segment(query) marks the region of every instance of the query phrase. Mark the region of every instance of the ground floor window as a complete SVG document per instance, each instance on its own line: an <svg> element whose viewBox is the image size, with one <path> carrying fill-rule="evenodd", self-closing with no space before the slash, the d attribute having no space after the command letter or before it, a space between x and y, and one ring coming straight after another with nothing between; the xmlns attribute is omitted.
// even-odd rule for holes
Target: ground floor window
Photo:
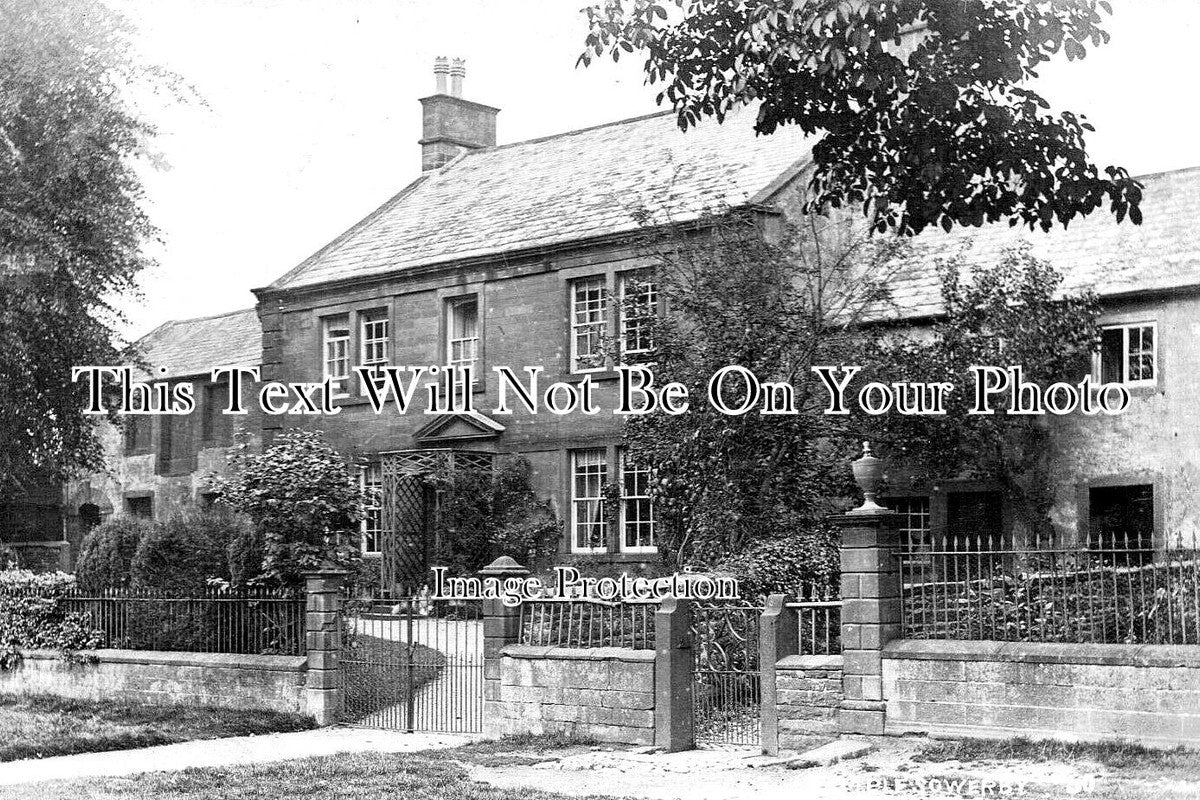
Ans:
<svg viewBox="0 0 1200 800"><path fill-rule="evenodd" d="M607 454L604 448L573 450L571 460L572 488L571 506L572 514L571 526L572 536L571 548L573 552L605 552L608 548L608 537L604 488L608 480Z"/></svg>
<svg viewBox="0 0 1200 800"><path fill-rule="evenodd" d="M153 519L153 497L148 496L131 496L125 498L126 508L127 513L131 516L144 519Z"/></svg>
<svg viewBox="0 0 1200 800"><path fill-rule="evenodd" d="M628 553L655 553L655 523L650 490L650 470L630 459L620 450L601 447L576 450L571 452L571 551L579 553L599 553L612 551ZM618 480L619 493L607 490L611 479ZM611 520L608 504L613 501L619 503Z"/></svg>
<svg viewBox="0 0 1200 800"><path fill-rule="evenodd" d="M931 547L930 535L931 531L930 512L930 502L928 497L902 497L889 500L887 504L899 514L899 531L903 547L910 551L926 550Z"/></svg>
<svg viewBox="0 0 1200 800"><path fill-rule="evenodd" d="M381 553L383 533L382 514L382 470L380 464L376 463L365 466L360 469L360 480L365 504L363 517L361 523L361 549L364 554L372 555Z"/></svg>
<svg viewBox="0 0 1200 800"><path fill-rule="evenodd" d="M1110 552L1118 561L1141 563L1150 559L1154 545L1155 518L1154 513L1154 488L1150 483L1118 486L1095 486L1088 489L1088 549Z"/></svg>

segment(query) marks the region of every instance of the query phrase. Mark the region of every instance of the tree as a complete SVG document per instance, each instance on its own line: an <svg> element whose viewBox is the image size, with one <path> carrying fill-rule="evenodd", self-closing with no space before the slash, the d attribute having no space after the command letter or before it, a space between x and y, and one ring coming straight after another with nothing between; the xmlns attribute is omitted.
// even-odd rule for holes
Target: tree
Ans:
<svg viewBox="0 0 1200 800"><path fill-rule="evenodd" d="M1053 266L1032 256L1026 245L1008 249L998 263L969 271L962 252L938 263L945 316L933 325L931 336L901 336L881 346L880 371L888 380L945 381L953 384L945 416L906 416L893 413L879 417L876 438L893 443L895 456L909 469L913 481L926 482L953 477L982 479L999 483L1014 506L1017 525L1036 542L1053 534L1049 513L1055 498L1049 461L1051 428L1047 415L1008 415L1006 398L993 398L994 415L967 414L974 401L975 382L969 368L974 365L1021 365L1026 381L1045 387L1060 381L1074 385L1090 372L1091 356L1100 340L1098 299L1090 291L1060 296L1062 277Z"/></svg>
<svg viewBox="0 0 1200 800"><path fill-rule="evenodd" d="M340 454L326 443L321 432L291 429L282 433L261 453L252 453L245 442L237 444L229 458L232 473L228 477L212 476L210 482L222 502L251 519L258 535L251 540L239 536L230 544L235 580L245 578L293 586L304 570L319 567L326 559L349 567L358 548L339 548L339 542L356 536L363 509L363 496L350 466ZM244 576L248 561L260 565L258 574ZM244 552L247 547L262 551L251 554Z"/></svg>
<svg viewBox="0 0 1200 800"><path fill-rule="evenodd" d="M832 499L849 494L849 459L859 435L844 419L823 414L825 399L811 366L864 362L876 335L859 324L867 310L885 298L890 259L902 242L873 239L822 216L812 215L777 237L764 235L760 220L752 213L720 212L701 220L700 231L692 232L646 223L643 247L653 266L653 278L669 314L652 320L653 349L647 355L659 386L674 380L687 386L692 405L687 413L674 416L658 413L630 417L624 434L629 458L649 468L658 524L656 541L672 566L717 567L769 540L809 535L814 551L828 545L819 527L823 517L836 508ZM788 414L762 415L757 408L739 416L722 413L704 400L710 378L728 365L742 366L761 380L787 384L795 395ZM734 376L720 393L730 407L738 405L749 392ZM754 571L744 558L728 565L740 575ZM796 573L795 580L808 579L808 573Z"/></svg>
<svg viewBox="0 0 1200 800"><path fill-rule="evenodd" d="M1049 113L1049 103L1025 85L1040 66L1061 51L1072 61L1109 40L1100 11L1112 13L1106 0L733 0L608 0L585 10L590 26L581 64L606 54L644 52L647 82L664 84L657 101L670 103L685 130L707 116L721 120L735 107L758 101L757 132L768 135L781 125L793 124L815 136L809 209L862 207L876 230L916 234L930 226L978 225L1001 220L1049 230L1108 204L1116 217L1140 224L1142 188L1122 167L1097 168L1086 156L1085 133L1094 130L1083 115Z"/></svg>
<svg viewBox="0 0 1200 800"><path fill-rule="evenodd" d="M93 418L81 414L86 385L71 382L72 366L123 362L114 328L123 320L112 299L136 291L135 277L149 262L141 247L156 234L143 208L143 188L134 164L155 132L131 104L129 90L135 84L175 89L169 74L140 64L132 53L127 24L101 0L67 0L50 4L38 0L2 0L0 34L0 227L0 357L0 498L21 494L23 480L32 475L61 479L75 470L103 467Z"/></svg>

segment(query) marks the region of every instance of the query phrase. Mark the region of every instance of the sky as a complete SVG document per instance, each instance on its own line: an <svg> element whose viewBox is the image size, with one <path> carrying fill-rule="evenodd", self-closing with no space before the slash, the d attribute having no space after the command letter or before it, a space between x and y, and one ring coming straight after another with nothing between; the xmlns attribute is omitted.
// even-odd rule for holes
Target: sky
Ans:
<svg viewBox="0 0 1200 800"><path fill-rule="evenodd" d="M145 112L161 131L153 146L164 168L143 167L147 209L163 238L150 251L160 264L142 275L143 297L123 303L130 323L122 333L135 339L168 320L210 315L253 306L252 288L265 286L384 202L419 175L420 98L433 92L432 60L437 56L466 58L465 98L499 107L498 141L505 144L655 111L655 89L644 85L637 58L575 68L586 29L582 0L137 0L111 0L136 26L135 40L142 57L183 77L199 100L184 104L149 104ZM1113 41L1077 63L1062 59L1044 67L1038 87L1057 109L1085 113L1097 129L1087 143L1098 164L1120 164L1138 175L1200 165L1193 86L1200 19L1200 4L1192 0L1113 0L1114 16L1106 23Z"/></svg>

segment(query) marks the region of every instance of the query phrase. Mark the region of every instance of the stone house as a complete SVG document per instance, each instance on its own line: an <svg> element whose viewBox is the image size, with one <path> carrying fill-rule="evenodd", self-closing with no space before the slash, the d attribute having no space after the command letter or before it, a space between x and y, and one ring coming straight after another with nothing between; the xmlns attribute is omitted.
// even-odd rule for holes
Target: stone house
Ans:
<svg viewBox="0 0 1200 800"><path fill-rule="evenodd" d="M528 141L496 145L496 109L461 97L462 65L437 62L437 93L422 99L421 175L377 210L270 285L256 290L263 330L263 380L318 381L331 376L342 395L336 417L264 419L264 437L293 424L321 428L336 447L362 464L363 480L380 498L368 518L364 549L382 558L385 584L424 582L432 498L419 476L440 458L484 462L518 452L531 461L537 491L550 500L564 525L561 555L591 563L643 564L655 559L654 523L646 493L647 473L621 456L621 418L608 413L615 405L615 362L648 344L618 313L631 293L648 308L659 305L655 287L641 280L646 263L631 240L640 228L634 212L644 207L675 223L697 220L707 208L748 207L776 216L806 163L807 147L798 130L756 137L750 112L682 133L670 111ZM382 364L470 366L478 378L472 390L474 411L451 416L423 416L424 396L406 414L374 413L352 368ZM498 400L492 369L543 367L540 384L593 382L600 414L559 416L517 408L509 415L492 414ZM614 521L601 487L611 480L622 487ZM616 356L604 345L616 341Z"/></svg>
<svg viewBox="0 0 1200 800"><path fill-rule="evenodd" d="M932 260L967 247L963 254L969 266L996 263L1002 249L1023 240L1030 244L1032 254L1053 264L1064 276L1063 292L1092 289L1102 300L1103 343L1091 369L1095 381L1124 383L1133 397L1129 409L1117 416L1075 414L1050 418L1055 502L1051 518L1066 543L1096 544L1107 534L1130 534L1132 542L1161 548L1200 535L1200 430L1195 423L1200 405L1200 216L1195 200L1200 195L1200 167L1144 176L1143 225L1119 224L1103 209L1065 229L1033 233L1000 225L922 235L915 243L915 256L892 282L892 295L900 321L920 325L940 313L940 286ZM933 533L1001 534L1013 524L1008 504L995 486L945 479L930 487L894 486L890 505L906 515L905 526L915 541Z"/></svg>
<svg viewBox="0 0 1200 800"><path fill-rule="evenodd" d="M261 333L254 308L214 316L167 322L137 342L155 381L171 384L187 380L194 385L196 411L185 415L124 415L120 428L103 422L101 434L109 471L69 481L62 491L66 538L75 555L85 533L111 515L120 514L160 519L174 511L211 504L213 497L205 477L225 471L227 451L238 432L249 434L248 445L257 446L261 425L255 404L247 403L247 416L222 415L228 387L210 381L214 367L258 367L261 362Z"/></svg>

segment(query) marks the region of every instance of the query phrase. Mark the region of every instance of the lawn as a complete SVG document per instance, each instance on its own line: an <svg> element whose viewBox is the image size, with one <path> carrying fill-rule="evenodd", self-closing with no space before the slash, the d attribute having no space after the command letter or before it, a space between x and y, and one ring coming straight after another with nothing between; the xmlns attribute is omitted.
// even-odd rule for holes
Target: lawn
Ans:
<svg viewBox="0 0 1200 800"><path fill-rule="evenodd" d="M143 706L106 701L71 700L47 696L0 695L0 762L90 752L117 750L194 740L309 729L313 724L307 717L281 713L178 706L174 707Z"/></svg>
<svg viewBox="0 0 1200 800"><path fill-rule="evenodd" d="M1018 738L1004 741L971 740L951 740L935 743L915 757L914 761L933 762L985 763L1012 762L1014 771L1019 772L1021 763L1060 763L1096 766L1097 780L1095 788L1085 794L1091 800L1170 800L1200 796L1200 753L1181 749L1153 749L1134 744L1114 742L1078 743L1033 740ZM1034 798L1055 796L1035 792L1027 796Z"/></svg>
<svg viewBox="0 0 1200 800"><path fill-rule="evenodd" d="M466 767L459 761L499 757L489 748L474 751L462 747L458 750L414 753L341 755L259 765L218 769L194 769L176 773L153 773L133 778L108 778L37 785L39 800L267 800L291 800L298 797L318 800L394 800L399 797L426 800L564 800L565 795L531 789L517 790L496 788L469 780ZM15 796L27 800L29 787L14 787ZM507 741L498 745L502 750L515 746ZM6 797L0 786L0 798Z"/></svg>

